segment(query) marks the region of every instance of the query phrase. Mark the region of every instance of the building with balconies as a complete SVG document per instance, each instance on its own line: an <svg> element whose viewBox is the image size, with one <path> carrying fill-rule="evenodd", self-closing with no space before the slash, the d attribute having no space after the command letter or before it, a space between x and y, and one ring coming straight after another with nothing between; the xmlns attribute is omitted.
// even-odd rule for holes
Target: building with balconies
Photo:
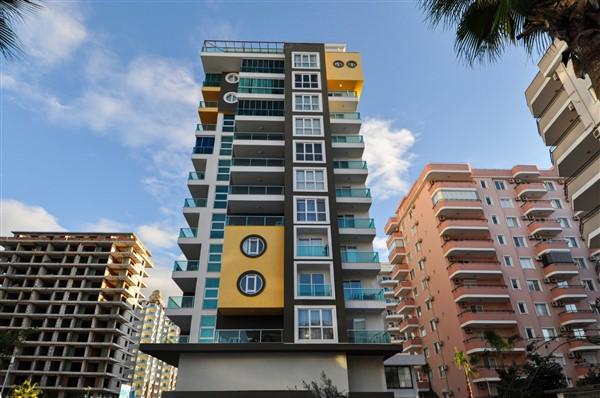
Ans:
<svg viewBox="0 0 600 398"><path fill-rule="evenodd" d="M387 396L383 360L403 349L393 343L385 325L386 314L398 304L394 294L395 282L388 274L380 286L380 259L373 247L375 224L369 213L373 197L365 184L369 167L363 159L364 143L360 134L361 116L357 110L364 85L360 53L347 51L344 44L312 44L257 42L206 41L200 55L205 74L194 150L188 184L191 198L186 200L183 212L188 225L181 229L178 242L185 259L175 262L172 277L183 293L167 300L167 316L181 328L180 344L142 344L142 350L178 368L176 390L162 395L174 398L194 395L227 396L240 391L262 397L305 396L307 392L289 390L305 381L317 380L324 371L340 390L372 397Z"/></svg>
<svg viewBox="0 0 600 398"><path fill-rule="evenodd" d="M498 377L494 355L484 355L495 350L484 337L485 331L492 330L505 339L516 338L511 348L502 353L508 363L524 361L527 343L548 340L548 348L564 366L565 373L572 382L582 375L582 363L599 364L598 348L587 338L597 334L598 312L595 305L599 290L596 268L579 230L577 218L566 200L562 180L554 170L540 170L534 166L516 166L509 170L473 169L467 164L428 164L385 226L391 267L387 274L397 282L389 284L387 314L388 329L394 341L402 344L405 354L423 354L431 370L430 374L418 376L427 381L439 396L466 396L464 374L454 364L454 347L475 358L478 375L473 379L476 398L495 396Z"/></svg>
<svg viewBox="0 0 600 398"><path fill-rule="evenodd" d="M567 197L580 221L582 235L593 254L600 259L600 93L594 93L589 76L581 80L575 76L571 60L565 65L562 61L562 55L567 46L564 42L557 40L551 45L538 63L539 71L525 92L526 101L532 114L537 120L538 132L546 146L550 147L550 157L560 176L564 178Z"/></svg>

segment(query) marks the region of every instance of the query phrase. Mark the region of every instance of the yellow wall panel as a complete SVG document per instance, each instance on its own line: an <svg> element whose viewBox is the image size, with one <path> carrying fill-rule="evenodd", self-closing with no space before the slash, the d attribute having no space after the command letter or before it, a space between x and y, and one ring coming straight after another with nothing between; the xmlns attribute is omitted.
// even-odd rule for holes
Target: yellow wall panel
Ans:
<svg viewBox="0 0 600 398"><path fill-rule="evenodd" d="M360 96L364 80L360 53L352 52L326 52L325 57L328 86L328 91L356 91L360 99ZM344 65L338 68L334 66L334 61L341 61ZM347 64L350 61L356 62L357 66L353 68L348 67Z"/></svg>

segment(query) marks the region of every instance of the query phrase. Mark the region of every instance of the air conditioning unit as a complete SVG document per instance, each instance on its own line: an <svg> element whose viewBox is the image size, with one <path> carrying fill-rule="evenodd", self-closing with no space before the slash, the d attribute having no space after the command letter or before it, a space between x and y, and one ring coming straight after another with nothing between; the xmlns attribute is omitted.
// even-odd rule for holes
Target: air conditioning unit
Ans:
<svg viewBox="0 0 600 398"><path fill-rule="evenodd" d="M426 281L430 281L430 276L428 275L423 279Z"/></svg>
<svg viewBox="0 0 600 398"><path fill-rule="evenodd" d="M571 218L575 221L579 221L580 219L580 217L578 216L574 216Z"/></svg>
<svg viewBox="0 0 600 398"><path fill-rule="evenodd" d="M451 238L447 235L443 235L443 240L445 241L449 241Z"/></svg>
<svg viewBox="0 0 600 398"><path fill-rule="evenodd" d="M520 179L518 179L518 178L514 180L516 184L522 184L524 181Z"/></svg>
<svg viewBox="0 0 600 398"><path fill-rule="evenodd" d="M433 296L430 296L425 300L431 302L435 301Z"/></svg>
<svg viewBox="0 0 600 398"><path fill-rule="evenodd" d="M528 216L521 216L521 220L525 220L523 221L528 220Z"/></svg>
<svg viewBox="0 0 600 398"><path fill-rule="evenodd" d="M574 105L570 102L568 105L568 110L570 111L574 111L575 109Z"/></svg>
<svg viewBox="0 0 600 398"><path fill-rule="evenodd" d="M600 141L600 130L596 129L593 133L593 137L596 139L599 139Z"/></svg>
<svg viewBox="0 0 600 398"><path fill-rule="evenodd" d="M443 221L447 218L444 216L439 216L439 220L442 221Z"/></svg>
<svg viewBox="0 0 600 398"><path fill-rule="evenodd" d="M557 182L560 185L564 185L564 179L560 178L562 179L558 179ZM598 138L600 138L600 132L599 134L598 132L599 136ZM596 133L597 132L593 133L596 134Z"/></svg>

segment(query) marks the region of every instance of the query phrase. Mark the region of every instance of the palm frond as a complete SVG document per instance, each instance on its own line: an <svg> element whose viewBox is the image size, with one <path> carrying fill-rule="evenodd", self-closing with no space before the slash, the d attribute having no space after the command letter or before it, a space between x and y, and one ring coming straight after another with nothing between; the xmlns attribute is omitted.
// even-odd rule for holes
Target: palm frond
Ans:
<svg viewBox="0 0 600 398"><path fill-rule="evenodd" d="M477 0L423 0L419 3L421 8L426 14L428 19L433 26L441 24L450 29L456 26L456 25L460 20L463 13Z"/></svg>
<svg viewBox="0 0 600 398"><path fill-rule="evenodd" d="M4 58L9 59L14 58L22 54L21 43L15 30L16 24L23 21L26 15L33 12L41 7L41 3L31 0L0 0L0 53Z"/></svg>

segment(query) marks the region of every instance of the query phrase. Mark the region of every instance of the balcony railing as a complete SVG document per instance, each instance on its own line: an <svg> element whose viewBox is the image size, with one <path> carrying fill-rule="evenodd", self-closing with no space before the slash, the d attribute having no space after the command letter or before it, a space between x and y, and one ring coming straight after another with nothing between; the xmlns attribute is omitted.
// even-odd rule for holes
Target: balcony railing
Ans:
<svg viewBox="0 0 600 398"><path fill-rule="evenodd" d="M333 112L335 113L330 113L330 118L333 119L357 120L358 120L362 119L359 112Z"/></svg>
<svg viewBox="0 0 600 398"><path fill-rule="evenodd" d="M299 283L297 286L297 296L314 297L318 297L331 296L331 292L332 292L330 284L307 284Z"/></svg>
<svg viewBox="0 0 600 398"><path fill-rule="evenodd" d="M238 133L240 132L234 134L234 140L245 140L278 141L284 141L284 134L280 133Z"/></svg>
<svg viewBox="0 0 600 398"><path fill-rule="evenodd" d="M342 251L341 256L342 262L349 263L379 263L379 256L378 252L364 251Z"/></svg>
<svg viewBox="0 0 600 398"><path fill-rule="evenodd" d="M218 107L218 102L216 101L199 101L199 103L198 107L201 108L214 108Z"/></svg>
<svg viewBox="0 0 600 398"><path fill-rule="evenodd" d="M384 301L384 290L380 288L344 288L344 296L345 300L373 301Z"/></svg>
<svg viewBox="0 0 600 398"><path fill-rule="evenodd" d="M227 220L227 225L238 226L280 226L284 225L284 216L228 216L226 222Z"/></svg>
<svg viewBox="0 0 600 398"><path fill-rule="evenodd" d="M358 96L357 92L353 91L329 91L328 94L329 97L342 97L357 98Z"/></svg>
<svg viewBox="0 0 600 398"><path fill-rule="evenodd" d="M353 219L338 219L337 222L339 228L360 228L373 229L375 228L374 219L370 218L355 218Z"/></svg>
<svg viewBox="0 0 600 398"><path fill-rule="evenodd" d="M351 330L353 329L347 331L348 340L350 343L367 344L387 344L391 342L390 336L388 332L383 330Z"/></svg>
<svg viewBox="0 0 600 398"><path fill-rule="evenodd" d="M362 135L332 135L331 137L332 143L344 143L357 144L364 143L364 140Z"/></svg>
<svg viewBox="0 0 600 398"><path fill-rule="evenodd" d="M308 257L313 257L311 256L319 257L323 257L328 256L329 250L328 246L305 245L298 245L297 248L297 256Z"/></svg>
<svg viewBox="0 0 600 398"><path fill-rule="evenodd" d="M187 308L192 308L194 307L195 297L193 296L171 296L170 298L169 296L167 307L170 308L176 309Z"/></svg>
<svg viewBox="0 0 600 398"><path fill-rule="evenodd" d="M339 197L343 197L364 198L370 198L371 196L371 192L369 188L336 188L336 196Z"/></svg>
<svg viewBox="0 0 600 398"><path fill-rule="evenodd" d="M196 131L201 131L199 132L208 131L216 131L216 125L214 124L197 124L196 127Z"/></svg>
<svg viewBox="0 0 600 398"><path fill-rule="evenodd" d="M184 201L184 206L185 208L189 208L206 207L207 205L207 199L203 198L186 198Z"/></svg>
<svg viewBox="0 0 600 398"><path fill-rule="evenodd" d="M199 261L175 261L173 270L176 271L198 271L199 269Z"/></svg>
<svg viewBox="0 0 600 398"><path fill-rule="evenodd" d="M197 232L198 232L197 228L181 228L179 234L179 238L193 238L197 237Z"/></svg>
<svg viewBox="0 0 600 398"><path fill-rule="evenodd" d="M283 53L284 49L284 42L278 42L248 41L233 41L211 40L205 40L201 52L246 53Z"/></svg>
<svg viewBox="0 0 600 398"><path fill-rule="evenodd" d="M334 169L360 169L365 170L367 169L367 165L366 161L334 161L333 164Z"/></svg>
<svg viewBox="0 0 600 398"><path fill-rule="evenodd" d="M229 344L250 343L260 343L283 342L283 329L220 329L215 331L215 343Z"/></svg>
<svg viewBox="0 0 600 398"><path fill-rule="evenodd" d="M284 112L283 109L274 109L254 108L237 108L237 115L248 116L283 116Z"/></svg>
<svg viewBox="0 0 600 398"><path fill-rule="evenodd" d="M249 186L233 185L229 187L229 194L246 195L284 195L284 186Z"/></svg>
<svg viewBox="0 0 600 398"><path fill-rule="evenodd" d="M255 167L253 166L260 167L284 167L284 159L278 158L233 158L232 161L232 166L248 166Z"/></svg>
<svg viewBox="0 0 600 398"><path fill-rule="evenodd" d="M188 176L188 180L204 180L205 178L205 173L203 172L189 172Z"/></svg>

